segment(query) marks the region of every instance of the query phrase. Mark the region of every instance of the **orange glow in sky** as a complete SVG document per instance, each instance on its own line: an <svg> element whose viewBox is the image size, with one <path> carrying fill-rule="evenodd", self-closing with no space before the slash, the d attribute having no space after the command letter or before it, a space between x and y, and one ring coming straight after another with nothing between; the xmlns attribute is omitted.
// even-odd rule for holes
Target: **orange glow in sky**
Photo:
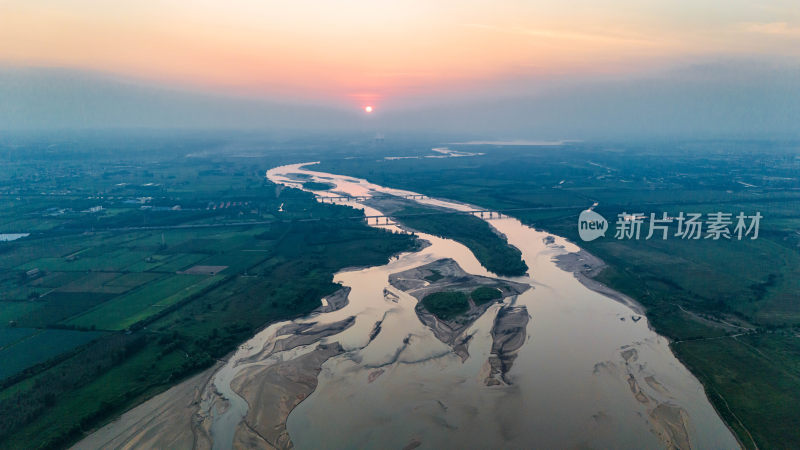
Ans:
<svg viewBox="0 0 800 450"><path fill-rule="evenodd" d="M364 109L365 112L368 113L372 113L373 111L373 107L371 106L366 106Z"/></svg>
<svg viewBox="0 0 800 450"><path fill-rule="evenodd" d="M466 87L489 80L525 77L551 77L628 72L683 58L743 54L800 55L800 13L795 0L773 0L768 9L755 2L668 0L578 0L571 2L506 0L499 8L497 2L344 0L333 2L306 0L159 1L109 2L98 0L35 1L7 0L0 3L0 64L77 68L238 94L331 100L352 105L364 104L366 91L370 99L390 99ZM709 14L718 9L726 14Z"/></svg>

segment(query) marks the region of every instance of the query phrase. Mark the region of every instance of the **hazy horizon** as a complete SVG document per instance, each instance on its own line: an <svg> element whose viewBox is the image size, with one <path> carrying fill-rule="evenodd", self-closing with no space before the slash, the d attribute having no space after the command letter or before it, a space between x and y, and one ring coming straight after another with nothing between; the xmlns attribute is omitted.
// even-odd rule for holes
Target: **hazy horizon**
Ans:
<svg viewBox="0 0 800 450"><path fill-rule="evenodd" d="M10 0L0 6L0 129L179 128L349 130L379 132L402 131L464 133L494 138L572 139L620 136L798 136L800 93L800 11L792 1L775 0L765 4L715 1L703 2L657 0L646 5L630 0L577 1L568 5L511 1L498 7L490 2L411 1L400 4L354 0L333 4L303 1L289 3L240 0L224 5L213 2L163 3L150 0L124 5L88 0L29 2Z"/></svg>
<svg viewBox="0 0 800 450"><path fill-rule="evenodd" d="M448 92L411 99L366 114L360 109L342 107L334 102L314 102L278 97L236 95L90 71L59 68L0 67L0 130L138 128L187 129L359 131L380 133L405 131L432 132L501 138L572 139L656 136L699 137L800 137L796 124L800 118L800 66L776 62L739 60L687 65L630 77L606 77L602 79L569 78L537 81L517 79L458 95ZM519 91L515 97L500 89Z"/></svg>

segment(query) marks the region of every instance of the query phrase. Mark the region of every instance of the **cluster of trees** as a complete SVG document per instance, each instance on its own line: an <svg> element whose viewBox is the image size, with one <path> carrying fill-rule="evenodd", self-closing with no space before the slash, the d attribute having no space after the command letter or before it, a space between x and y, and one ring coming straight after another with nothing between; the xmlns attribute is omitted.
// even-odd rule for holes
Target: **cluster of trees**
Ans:
<svg viewBox="0 0 800 450"><path fill-rule="evenodd" d="M522 257L520 250L512 246L500 235L493 230L485 221L473 216L457 214L434 214L441 211L430 208L416 207L408 207L396 213L402 223L416 230L438 236L455 240L467 246L486 269L496 274L504 276L522 276L527 272L528 268ZM415 215L423 213L435 213L430 215Z"/></svg>
<svg viewBox="0 0 800 450"><path fill-rule="evenodd" d="M495 300L502 298L502 293L499 289L492 287L482 286L477 288L471 292L470 297L474 303L478 305L483 304L490 301Z"/></svg>
<svg viewBox="0 0 800 450"><path fill-rule="evenodd" d="M460 291L446 291L429 294L423 298L422 303L427 310L442 320L450 320L468 311L470 306L467 295Z"/></svg>
<svg viewBox="0 0 800 450"><path fill-rule="evenodd" d="M0 398L0 443L10 432L34 419L47 408L52 407L61 395L86 384L105 371L142 350L148 342L144 335L132 335L117 333L106 336L91 343L81 351L65 360L57 359L36 368L37 372L24 374L25 377L34 377L31 389L19 390L9 396ZM4 380L3 387L20 381L19 377ZM47 370L57 366L57 370Z"/></svg>

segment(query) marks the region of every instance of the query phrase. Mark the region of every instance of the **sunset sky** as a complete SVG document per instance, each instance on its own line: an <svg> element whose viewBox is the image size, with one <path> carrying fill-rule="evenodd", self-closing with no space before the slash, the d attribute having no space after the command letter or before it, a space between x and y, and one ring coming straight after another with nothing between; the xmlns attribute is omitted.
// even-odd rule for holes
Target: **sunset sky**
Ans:
<svg viewBox="0 0 800 450"><path fill-rule="evenodd" d="M796 60L800 59L800 8L796 0L702 0L448 1L413 0L397 1L376 0L294 1L237 0L222 2L205 0L112 2L101 0L0 0L0 62L7 65L85 69L224 92L360 104L398 101L403 97L469 88L505 79L542 79L592 74L601 76L633 74L711 58L753 56Z"/></svg>
<svg viewBox="0 0 800 450"><path fill-rule="evenodd" d="M328 129L380 132L391 130L470 132L486 136L570 138L575 136L673 134L726 136L736 133L768 136L800 134L800 7L796 0L491 0L379 0L295 1L245 0L216 1L0 0L0 129L147 127L235 128L285 130Z"/></svg>

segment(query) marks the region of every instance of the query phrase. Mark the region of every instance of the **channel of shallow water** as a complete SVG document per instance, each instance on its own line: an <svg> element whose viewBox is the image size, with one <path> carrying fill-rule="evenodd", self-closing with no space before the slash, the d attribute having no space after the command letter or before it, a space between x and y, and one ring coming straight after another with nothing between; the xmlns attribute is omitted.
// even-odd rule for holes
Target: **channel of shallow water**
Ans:
<svg viewBox="0 0 800 450"><path fill-rule="evenodd" d="M545 238L553 235L527 227L514 218L492 219L489 223L519 249L530 269L528 276L507 279L530 284L533 288L504 302L526 307L531 318L527 325L527 339L507 375L510 385L485 386L492 343L490 332L501 304L494 305L468 329L470 357L464 362L415 316L416 299L389 285L387 276L443 258L452 258L468 273L498 278L484 269L468 249L455 241L417 233L432 244L418 252L401 254L385 265L336 273L335 281L351 288L348 304L340 310L299 319L293 323L333 323L354 315L355 325L320 341L261 359L255 356L275 338L276 331L290 322L271 325L244 344L214 376L214 387L228 402L227 408L211 407L214 448L231 448L239 425L251 407L231 386L247 367L275 364L312 352L319 343L341 343L345 352L324 362L315 391L292 411L285 426L296 448L399 448L419 444L421 448L567 448L571 447L658 448L676 442L675 424L684 431L692 448L738 448L738 443L709 403L699 382L670 352L667 340L648 328L647 320L625 305L585 287L569 272L558 268L553 257L580 249L559 236L547 244ZM272 168L266 175L275 183L301 188L303 183L292 175L300 173L337 186L332 191L351 195L406 194L410 192L382 187L354 178L309 170L306 163ZM460 210L473 208L468 205L433 199L420 199L420 203ZM381 212L355 201L340 202L376 215ZM370 334L377 321L382 321L381 332L370 342ZM373 225L402 233L396 225ZM333 197L333 192L319 191L314 194Z"/></svg>

